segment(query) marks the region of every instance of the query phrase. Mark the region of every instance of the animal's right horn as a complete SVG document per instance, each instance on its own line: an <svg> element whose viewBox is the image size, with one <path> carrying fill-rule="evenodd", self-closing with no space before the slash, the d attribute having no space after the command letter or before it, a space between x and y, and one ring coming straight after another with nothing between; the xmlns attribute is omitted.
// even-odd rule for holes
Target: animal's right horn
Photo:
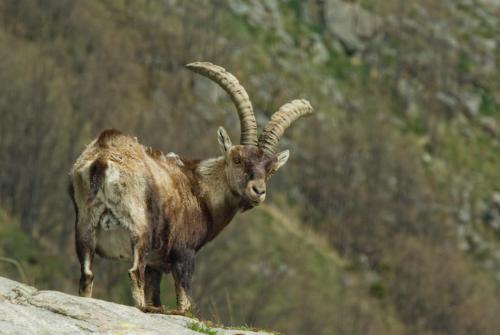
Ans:
<svg viewBox="0 0 500 335"><path fill-rule="evenodd" d="M236 107L239 116L241 133L240 144L257 146L257 126L251 102L247 93L243 86L238 81L236 77L221 67L208 62L195 62L186 65L187 68L195 72L205 76L214 81L218 84L228 93Z"/></svg>
<svg viewBox="0 0 500 335"><path fill-rule="evenodd" d="M312 113L313 109L310 103L307 100L302 99L298 100L294 100L280 107L278 111L273 114L270 120L260 135L258 146L270 154L275 154L279 141L287 128L296 120L301 117Z"/></svg>

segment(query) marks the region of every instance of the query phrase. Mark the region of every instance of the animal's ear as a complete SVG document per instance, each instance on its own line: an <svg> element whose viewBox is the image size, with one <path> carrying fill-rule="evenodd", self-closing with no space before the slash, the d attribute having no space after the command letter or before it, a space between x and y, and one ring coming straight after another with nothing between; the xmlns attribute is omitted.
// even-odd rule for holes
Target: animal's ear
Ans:
<svg viewBox="0 0 500 335"><path fill-rule="evenodd" d="M223 127L219 127L218 131L217 131L219 146L223 154L225 154L228 152L232 145L232 143L226 131Z"/></svg>
<svg viewBox="0 0 500 335"><path fill-rule="evenodd" d="M273 168L274 171L276 171L284 165L288 161L290 153L288 149L277 154L277 161L274 167Z"/></svg>
<svg viewBox="0 0 500 335"><path fill-rule="evenodd" d="M290 153L288 149L277 154L277 160L275 164L273 166L271 170L267 176L267 180L268 179L279 169L288 161L289 155Z"/></svg>

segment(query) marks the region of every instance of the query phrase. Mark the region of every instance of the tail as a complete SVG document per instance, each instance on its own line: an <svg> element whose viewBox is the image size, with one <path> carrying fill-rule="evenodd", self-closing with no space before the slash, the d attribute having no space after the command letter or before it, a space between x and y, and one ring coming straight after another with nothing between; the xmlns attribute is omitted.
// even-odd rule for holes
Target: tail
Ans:
<svg viewBox="0 0 500 335"><path fill-rule="evenodd" d="M91 165L89 169L90 198L92 199L95 198L99 189L101 186L105 176L105 172L108 166L106 161L102 160L103 159L97 158Z"/></svg>

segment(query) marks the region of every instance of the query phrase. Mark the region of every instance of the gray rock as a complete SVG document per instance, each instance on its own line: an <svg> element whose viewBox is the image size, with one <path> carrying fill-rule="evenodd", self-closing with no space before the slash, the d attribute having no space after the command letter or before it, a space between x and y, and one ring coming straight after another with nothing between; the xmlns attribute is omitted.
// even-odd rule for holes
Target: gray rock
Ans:
<svg viewBox="0 0 500 335"><path fill-rule="evenodd" d="M352 51L356 51L363 50L365 45L365 40L371 37L375 32L381 20L373 14L365 10L359 5L352 3L348 3L337 0L333 0L325 3L326 17L326 22L327 29L347 47Z"/></svg>
<svg viewBox="0 0 500 335"><path fill-rule="evenodd" d="M0 277L0 334L94 334L152 334L193 335L201 334L186 327L197 320L181 316L153 314L146 314L133 307L121 305L96 299L78 297L54 291L40 291L32 287L4 278ZM268 334L270 333L216 328L210 329L222 335L247 334Z"/></svg>
<svg viewBox="0 0 500 335"><path fill-rule="evenodd" d="M477 94L466 92L460 92L461 99L463 103L467 109L468 113L473 116L477 116L478 115L481 103L481 96Z"/></svg>
<svg viewBox="0 0 500 335"><path fill-rule="evenodd" d="M230 9L235 13L246 19L251 25L267 29L273 29L279 32L283 31L282 16L279 7L279 3L275 0L262 1L254 0L234 0L226 2Z"/></svg>

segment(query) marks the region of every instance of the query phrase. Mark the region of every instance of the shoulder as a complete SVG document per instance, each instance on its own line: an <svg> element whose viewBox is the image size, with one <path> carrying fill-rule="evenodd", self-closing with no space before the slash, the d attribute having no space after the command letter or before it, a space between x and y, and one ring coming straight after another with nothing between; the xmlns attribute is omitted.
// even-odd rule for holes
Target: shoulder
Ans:
<svg viewBox="0 0 500 335"><path fill-rule="evenodd" d="M133 142L137 143L137 139L124 134L120 131L115 129L106 129L100 133L96 139L96 140L95 144L100 147L107 147L114 143L125 142Z"/></svg>

